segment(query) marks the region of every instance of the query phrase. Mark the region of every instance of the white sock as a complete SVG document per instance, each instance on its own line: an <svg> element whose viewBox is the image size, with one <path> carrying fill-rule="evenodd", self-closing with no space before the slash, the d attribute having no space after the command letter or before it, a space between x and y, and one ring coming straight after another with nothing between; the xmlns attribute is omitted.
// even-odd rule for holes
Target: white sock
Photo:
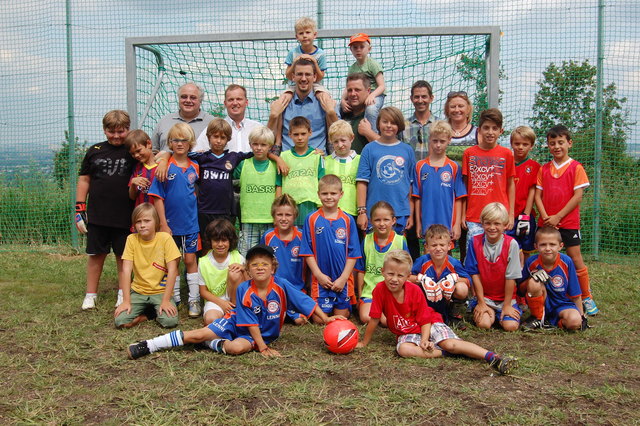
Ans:
<svg viewBox="0 0 640 426"><path fill-rule="evenodd" d="M182 346L184 345L183 338L183 332L180 330L176 330L171 332L154 338L147 341L147 345L151 354L159 350L173 347Z"/></svg>
<svg viewBox="0 0 640 426"><path fill-rule="evenodd" d="M228 340L226 339L216 339L209 341L205 342L208 347L214 351L218 353L221 353L226 354L226 352L224 348L224 342Z"/></svg>
<svg viewBox="0 0 640 426"><path fill-rule="evenodd" d="M85 297L90 296L95 298L97 297L97 293L86 293Z"/></svg>
<svg viewBox="0 0 640 426"><path fill-rule="evenodd" d="M188 301L190 302L195 301L200 302L199 281L199 275L196 271L195 273L187 273L186 278L189 290L189 294Z"/></svg>
<svg viewBox="0 0 640 426"><path fill-rule="evenodd" d="M174 294L173 298L175 303L177 304L181 301L180 290L180 278L179 274L176 278L174 288Z"/></svg>

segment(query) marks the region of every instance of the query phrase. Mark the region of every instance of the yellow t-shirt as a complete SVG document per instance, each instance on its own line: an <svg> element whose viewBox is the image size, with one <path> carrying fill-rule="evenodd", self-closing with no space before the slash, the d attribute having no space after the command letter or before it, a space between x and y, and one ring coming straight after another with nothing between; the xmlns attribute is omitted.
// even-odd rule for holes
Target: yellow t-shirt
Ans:
<svg viewBox="0 0 640 426"><path fill-rule="evenodd" d="M153 240L149 241L145 241L136 233L128 235L122 258L133 262L133 273L132 290L140 294L147 295L159 294L165 292L167 274L168 270L166 265L171 261L180 258L181 255L171 235L164 232L157 232Z"/></svg>

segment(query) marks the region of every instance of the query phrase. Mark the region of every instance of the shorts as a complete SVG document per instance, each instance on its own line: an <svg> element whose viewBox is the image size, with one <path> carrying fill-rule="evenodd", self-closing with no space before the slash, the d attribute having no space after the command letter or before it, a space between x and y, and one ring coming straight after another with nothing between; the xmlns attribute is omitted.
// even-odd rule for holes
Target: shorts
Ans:
<svg viewBox="0 0 640 426"><path fill-rule="evenodd" d="M574 309L579 312L575 304L571 302L567 302L555 307L552 309L548 309L547 305L545 305L545 319L548 320L551 325L557 326L559 319L560 313L565 310L570 309Z"/></svg>
<svg viewBox="0 0 640 426"><path fill-rule="evenodd" d="M246 256L247 251L252 247L258 244L263 234L271 227L273 227L273 224L261 223L242 223L241 226L238 245L238 251L244 256Z"/></svg>
<svg viewBox="0 0 640 426"><path fill-rule="evenodd" d="M248 340L255 348L255 342L248 332L242 333L239 330L246 330L246 328L239 329L236 325L236 315L230 315L229 317L225 316L215 320L206 327L212 331L221 339L233 340L237 338L242 338ZM265 341L266 344L270 343Z"/></svg>
<svg viewBox="0 0 640 426"><path fill-rule="evenodd" d="M443 323L442 322L432 323L429 340L434 343L437 349L442 350L438 345L441 341L449 339L460 339L450 327ZM401 344L404 343L413 343L419 347L422 338L421 334L407 334L405 335L398 336L397 341L396 350L398 351Z"/></svg>
<svg viewBox="0 0 640 426"><path fill-rule="evenodd" d="M119 314L115 319L115 326L119 328L124 325L130 323L138 316L144 313L147 308L151 305L155 310L158 313L164 294L162 293L151 295L143 295L131 290L131 311L129 314L125 311ZM171 317L164 312L157 315L156 320L162 327L169 328L177 327L179 319L178 315ZM170 302L175 308L175 303L171 297Z"/></svg>
<svg viewBox="0 0 640 426"><path fill-rule="evenodd" d="M364 304L368 303L368 304L372 303L372 298L366 297L361 297L359 300L360 304Z"/></svg>
<svg viewBox="0 0 640 426"><path fill-rule="evenodd" d="M224 314L224 311L221 307L215 303L207 300L204 304L203 311L203 315L207 313L207 312L211 310L215 310L220 312ZM221 299L228 301L231 300L225 294L224 296L220 296Z"/></svg>
<svg viewBox="0 0 640 426"><path fill-rule="evenodd" d="M505 234L510 236L514 238L520 247L523 252L527 253L531 253L535 251L535 236L537 229L537 221L534 216L530 215L529 223L530 225L530 231L528 235L519 238L516 234L517 220L515 221L514 226L511 230L505 231Z"/></svg>
<svg viewBox="0 0 640 426"><path fill-rule="evenodd" d="M195 253L201 249L201 241L199 233L195 233L186 235L173 235L174 241L179 249L183 253Z"/></svg>
<svg viewBox="0 0 640 426"><path fill-rule="evenodd" d="M87 236L86 253L90 255L109 254L112 249L116 256L121 256L124 250L127 238L130 233L129 229L119 228L97 225L89 223L87 226L88 231Z"/></svg>
<svg viewBox="0 0 640 426"><path fill-rule="evenodd" d="M569 247L580 246L581 244L581 234L579 229L569 229L559 228L558 231L560 232L563 244L564 244L565 248Z"/></svg>
<svg viewBox="0 0 640 426"><path fill-rule="evenodd" d="M503 302L498 302L488 298L484 298L485 302L487 306L494 310L496 314L496 321L505 321L507 320L520 322L520 320L509 316L505 317L501 320ZM478 303L476 298L474 296L469 302L468 308L473 312ZM522 314L522 311L518 305L515 297L511 302L513 308L521 314Z"/></svg>
<svg viewBox="0 0 640 426"><path fill-rule="evenodd" d="M344 291L339 294L335 293L335 297L319 297L316 301L324 313L331 315L334 309L348 309L351 313L351 305L352 307L351 298Z"/></svg>

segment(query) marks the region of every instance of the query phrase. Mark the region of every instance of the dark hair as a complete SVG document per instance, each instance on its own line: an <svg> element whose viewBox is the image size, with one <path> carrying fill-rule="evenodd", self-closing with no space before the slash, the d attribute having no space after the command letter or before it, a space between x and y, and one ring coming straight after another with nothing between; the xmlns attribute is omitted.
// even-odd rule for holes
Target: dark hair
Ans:
<svg viewBox="0 0 640 426"><path fill-rule="evenodd" d="M230 84L225 90L224 94L226 99L226 97L228 92L232 90L241 89L244 93L245 99L247 96L247 92L245 87L241 85L235 84Z"/></svg>
<svg viewBox="0 0 640 426"><path fill-rule="evenodd" d="M404 132L405 128L405 122L404 117L401 111L395 107L389 106L381 109L378 116L376 124L379 129L380 127L381 118L385 117L394 123L398 128L398 133Z"/></svg>
<svg viewBox="0 0 640 426"><path fill-rule="evenodd" d="M427 81L423 80L418 80L412 85L411 90L411 96L415 95L414 94L414 90L418 88L426 88L428 92L429 96L433 96L433 92L432 87Z"/></svg>
<svg viewBox="0 0 640 426"><path fill-rule="evenodd" d="M290 130L295 127L305 127L309 130L311 130L311 125L310 120L303 116L296 116L290 120L289 127Z"/></svg>
<svg viewBox="0 0 640 426"><path fill-rule="evenodd" d="M313 70L314 75L315 74L315 70L314 63L310 60L302 58L299 58L293 62L293 69L294 73L297 66L312 66Z"/></svg>
<svg viewBox="0 0 640 426"><path fill-rule="evenodd" d="M237 249L238 239L234 225L229 220L222 218L214 220L207 225L205 229L206 240L203 245L204 245L207 251L211 249L211 241L216 241L225 240L229 241L229 251Z"/></svg>
<svg viewBox="0 0 640 426"><path fill-rule="evenodd" d="M557 228L547 225L538 229L535 235L535 242L537 243L539 238L544 235L553 236L557 238L561 243L562 241L562 237L560 232Z"/></svg>
<svg viewBox="0 0 640 426"><path fill-rule="evenodd" d="M562 125L557 125L548 130L549 131L545 134L547 139L551 138L555 138L563 136L565 136L568 141L571 140L571 135L569 130L566 126Z"/></svg>
<svg viewBox="0 0 640 426"><path fill-rule="evenodd" d="M350 81L356 81L360 80L362 81L364 86L366 90L370 89L370 83L369 79L365 73L356 73L349 75L346 80L347 85Z"/></svg>
<svg viewBox="0 0 640 426"><path fill-rule="evenodd" d="M496 124L501 128L503 127L503 116L500 110L496 108L491 108L481 112L479 119L479 126L481 127L486 121L490 121Z"/></svg>
<svg viewBox="0 0 640 426"><path fill-rule="evenodd" d="M134 147L139 145L146 146L147 142L151 143L150 138L146 132L140 129L136 129L128 133L128 134L124 141L124 145L130 150Z"/></svg>

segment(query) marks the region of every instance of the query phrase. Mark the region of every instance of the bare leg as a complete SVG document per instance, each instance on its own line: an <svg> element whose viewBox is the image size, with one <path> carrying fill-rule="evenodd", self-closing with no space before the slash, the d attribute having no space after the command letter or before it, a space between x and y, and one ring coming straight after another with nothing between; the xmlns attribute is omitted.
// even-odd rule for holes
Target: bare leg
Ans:
<svg viewBox="0 0 640 426"><path fill-rule="evenodd" d="M99 281L103 270L104 264L107 254L97 254L88 256L87 269L87 283L86 293L97 293Z"/></svg>

